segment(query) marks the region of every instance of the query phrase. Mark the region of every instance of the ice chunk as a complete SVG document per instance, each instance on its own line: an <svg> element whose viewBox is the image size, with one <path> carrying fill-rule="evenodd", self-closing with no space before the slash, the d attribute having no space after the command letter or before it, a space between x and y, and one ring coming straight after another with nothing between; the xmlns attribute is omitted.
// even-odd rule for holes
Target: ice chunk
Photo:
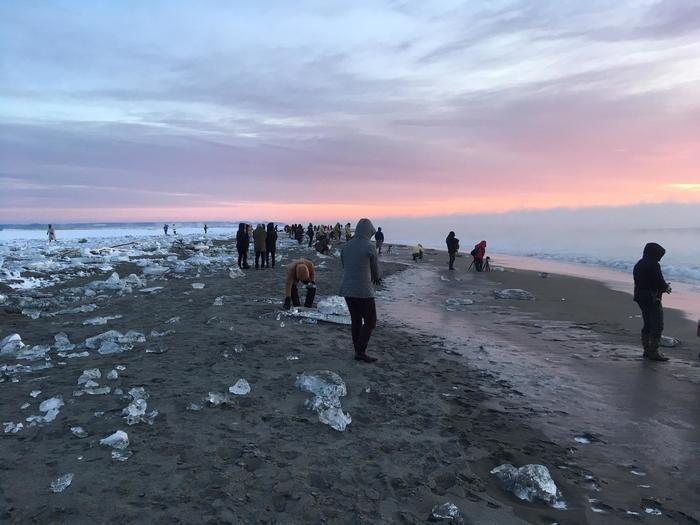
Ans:
<svg viewBox="0 0 700 525"><path fill-rule="evenodd" d="M194 411L200 411L204 408L203 407L201 404L195 403L189 403L188 407L187 405L187 410Z"/></svg>
<svg viewBox="0 0 700 525"><path fill-rule="evenodd" d="M345 383L339 375L329 370L322 370L310 373L303 372L302 375L297 377L296 386L302 390L306 391L320 397L342 397L348 394Z"/></svg>
<svg viewBox="0 0 700 525"><path fill-rule="evenodd" d="M80 426L74 426L70 428L70 429L73 435L79 438L84 438L88 436L88 433Z"/></svg>
<svg viewBox="0 0 700 525"><path fill-rule="evenodd" d="M115 330L110 330L89 338L85 342L85 346L90 349L98 349L106 341L115 341L124 335L122 333Z"/></svg>
<svg viewBox="0 0 700 525"><path fill-rule="evenodd" d="M50 490L55 493L59 493L64 491L67 487L71 485L74 475L73 473L69 473L62 476L51 482L50 486Z"/></svg>
<svg viewBox="0 0 700 525"><path fill-rule="evenodd" d="M546 466L535 464L530 464L517 468L510 464L504 464L490 471L498 480L501 486L506 490L510 491L520 499L530 502L537 500L543 501L551 505L555 504L561 495Z"/></svg>
<svg viewBox="0 0 700 525"><path fill-rule="evenodd" d="M123 317L122 315L114 315L110 316L106 316L96 317L85 320L82 324L86 326L91 326L106 325L109 321L119 319Z"/></svg>
<svg viewBox="0 0 700 525"><path fill-rule="evenodd" d="M100 445L109 446L113 448L118 450L122 450L126 449L129 445L129 441L128 434L123 431L119 430L107 437L100 440Z"/></svg>
<svg viewBox="0 0 700 525"><path fill-rule="evenodd" d="M245 274L241 269L237 268L230 268L229 273L229 277L232 279L245 276Z"/></svg>
<svg viewBox="0 0 700 525"><path fill-rule="evenodd" d="M31 347L26 346L16 352L15 358L19 360L35 360L40 359L45 357L50 350L49 346L38 345Z"/></svg>
<svg viewBox="0 0 700 525"><path fill-rule="evenodd" d="M16 423L10 422L5 422L3 423L4 429L4 433L10 433L14 434L22 430L24 424L20 422L15 424Z"/></svg>
<svg viewBox="0 0 700 525"><path fill-rule="evenodd" d="M145 414L147 407L147 402L142 399L135 399L124 409L122 413L125 417L127 424L131 426L140 422Z"/></svg>
<svg viewBox="0 0 700 525"><path fill-rule="evenodd" d="M125 334L117 339L120 344L129 344L142 343L146 342L145 334L132 330L130 330Z"/></svg>
<svg viewBox="0 0 700 525"><path fill-rule="evenodd" d="M445 302L448 307L456 307L470 305L474 304L474 301L470 299L462 298L448 298Z"/></svg>
<svg viewBox="0 0 700 525"><path fill-rule="evenodd" d="M39 405L39 410L43 412L48 412L52 410L57 410L65 404L61 396L55 396L44 401Z"/></svg>
<svg viewBox="0 0 700 525"><path fill-rule="evenodd" d="M82 385L87 383L92 380L99 379L101 378L101 371L97 368L88 369L83 371L81 375L78 379L78 385Z"/></svg>
<svg viewBox="0 0 700 525"><path fill-rule="evenodd" d="M225 296L218 296L214 301L213 306L223 306Z"/></svg>
<svg viewBox="0 0 700 525"><path fill-rule="evenodd" d="M85 388L84 392L91 395L100 395L109 394L111 390L111 388L106 386L104 387L97 387Z"/></svg>
<svg viewBox="0 0 700 525"><path fill-rule="evenodd" d="M680 340L677 339L672 337L666 336L661 336L659 343L660 346L669 348L678 346L680 344Z"/></svg>
<svg viewBox="0 0 700 525"><path fill-rule="evenodd" d="M338 296L330 296L319 301L317 309L322 314L330 315L349 316L349 312L345 298Z"/></svg>
<svg viewBox="0 0 700 525"><path fill-rule="evenodd" d="M99 383L96 382L91 379L84 383L84 388L92 388L99 387Z"/></svg>
<svg viewBox="0 0 700 525"><path fill-rule="evenodd" d="M500 299L515 300L534 300L534 297L531 293L521 289L503 289L494 291L495 297Z"/></svg>
<svg viewBox="0 0 700 525"><path fill-rule="evenodd" d="M458 507L453 503L447 502L440 505L435 505L432 509L429 521L450 520L455 524L463 522Z"/></svg>
<svg viewBox="0 0 700 525"><path fill-rule="evenodd" d="M234 352L236 353L240 353L244 352L245 348L245 346L241 344L239 345L235 345L234 348Z"/></svg>
<svg viewBox="0 0 700 525"><path fill-rule="evenodd" d="M98 349L98 353L102 355L106 355L118 353L122 353L130 348L127 346L121 345L113 341L104 341Z"/></svg>
<svg viewBox="0 0 700 525"><path fill-rule="evenodd" d="M290 354L286 356L286 360L289 361L295 361L300 359L300 355L294 354Z"/></svg>
<svg viewBox="0 0 700 525"><path fill-rule="evenodd" d="M158 292L164 288L162 287L150 287L148 288L144 288L139 291L142 293L149 294L153 294Z"/></svg>
<svg viewBox="0 0 700 525"><path fill-rule="evenodd" d="M202 289L205 287L205 283L192 283L191 285L193 289Z"/></svg>
<svg viewBox="0 0 700 525"><path fill-rule="evenodd" d="M151 396L146 391L144 387L134 387L130 389L128 393L134 400L139 399L147 400Z"/></svg>
<svg viewBox="0 0 700 525"><path fill-rule="evenodd" d="M106 378L109 380L114 380L118 379L119 376L117 371L113 369L107 374Z"/></svg>
<svg viewBox="0 0 700 525"><path fill-rule="evenodd" d="M240 378L233 386L229 387L229 392L236 395L246 395L250 393L251 389L249 384L246 379Z"/></svg>
<svg viewBox="0 0 700 525"><path fill-rule="evenodd" d="M159 276L164 274L168 272L169 268L157 264L153 264L143 268L143 274L151 276Z"/></svg>
<svg viewBox="0 0 700 525"><path fill-rule="evenodd" d="M180 321L180 317L178 316L170 318L166 322L165 320L165 324L172 324L179 323Z"/></svg>
<svg viewBox="0 0 700 525"><path fill-rule="evenodd" d="M229 401L229 397L224 394L213 392L209 392L206 400L213 406L218 406L226 403Z"/></svg>
<svg viewBox="0 0 700 525"><path fill-rule="evenodd" d="M67 335L63 332L55 335L54 337L56 349L63 352L70 351L74 349L76 345L72 344L69 339Z"/></svg>
<svg viewBox="0 0 700 525"><path fill-rule="evenodd" d="M317 413L320 421L339 431L343 431L352 420L349 413L347 414L342 411L340 397L345 396L347 391L344 381L336 373L326 370L322 370L311 373L304 373L296 378L296 386L302 390L312 393L315 397L305 403L309 408Z"/></svg>
<svg viewBox="0 0 700 525"><path fill-rule="evenodd" d="M30 392L30 396L33 398L34 398L38 397L41 393L43 391L39 390L34 390Z"/></svg>
<svg viewBox="0 0 700 525"><path fill-rule="evenodd" d="M129 450L112 450L111 455L112 459L119 462L124 462L128 460L133 454L133 452Z"/></svg>

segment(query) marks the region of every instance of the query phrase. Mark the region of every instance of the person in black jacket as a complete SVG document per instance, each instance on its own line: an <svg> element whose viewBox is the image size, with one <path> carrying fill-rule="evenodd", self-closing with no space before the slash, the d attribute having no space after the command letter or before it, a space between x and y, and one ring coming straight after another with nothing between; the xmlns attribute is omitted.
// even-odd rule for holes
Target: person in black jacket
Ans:
<svg viewBox="0 0 700 525"><path fill-rule="evenodd" d="M278 236L274 223L271 222L267 224L266 251L265 260L268 268L274 268L275 264L276 244ZM270 257L271 259L271 267L270 264Z"/></svg>
<svg viewBox="0 0 700 525"><path fill-rule="evenodd" d="M308 247L310 248L312 247L315 234L314 229L312 223L309 223L306 232L307 237L308 235L309 240Z"/></svg>
<svg viewBox="0 0 700 525"><path fill-rule="evenodd" d="M382 254L382 247L385 239L384 234L381 227L378 227L377 231L374 236L375 238L376 247L378 254Z"/></svg>
<svg viewBox="0 0 700 525"><path fill-rule="evenodd" d="M250 238L245 223L239 223L239 228L236 237L236 244L238 255L238 268L245 269L249 268L247 261L247 256L250 242Z"/></svg>
<svg viewBox="0 0 700 525"><path fill-rule="evenodd" d="M642 258L638 261L633 270L634 284L634 301L637 302L642 312L643 326L641 333L641 339L644 350L643 357L655 361L668 361L667 357L658 350L659 345L664 326L662 302L662 294L671 292L670 285L664 279L659 262L665 253L665 249L657 243L647 243L644 249Z"/></svg>
<svg viewBox="0 0 700 525"><path fill-rule="evenodd" d="M459 249L459 239L455 237L455 233L452 231L450 231L446 239L446 243L449 257L449 270L454 270L453 266L455 261L456 255Z"/></svg>

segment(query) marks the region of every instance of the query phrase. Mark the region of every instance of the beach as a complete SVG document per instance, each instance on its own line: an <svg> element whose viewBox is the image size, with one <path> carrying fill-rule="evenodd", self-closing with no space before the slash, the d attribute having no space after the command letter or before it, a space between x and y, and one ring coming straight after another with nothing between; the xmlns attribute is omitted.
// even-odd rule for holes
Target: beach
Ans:
<svg viewBox="0 0 700 525"><path fill-rule="evenodd" d="M590 280L503 268L494 260L492 273L466 272L466 258L458 258L457 271L448 272L445 253L429 249L423 262L411 262L410 249L397 246L380 260L384 280L377 297L379 323L367 350L380 361L372 365L353 361L349 327L288 316L282 309L285 264L301 256L316 264L319 299L337 294L342 270L337 255L321 256L309 248L283 241L275 269L232 271L235 241L194 238L182 246L163 242L132 257L106 251L92 263L66 269L64 279L41 289L0 289L8 299L1 305L0 338L18 332L26 345L51 345L34 360L0 356L0 422L25 423L19 431L1 433L4 462L0 490L0 519L12 523L426 523L434 506L454 502L465 523L618 523L625 520L653 523L699 523L697 459L700 449L697 407L699 346L694 325L678 311L666 310L666 333L682 340L666 365L644 362L637 342L640 320L631 296ZM324 424L304 404L311 396L294 385L300 375L326 370L339 374L348 389L341 406L353 419L343 432ZM521 500L499 486L490 470L505 463L546 465L561 493L559 507ZM84 342L109 330L139 332L116 353L101 354ZM129 393L141 386L147 394L148 416L130 426L121 412L143 394ZM27 417L40 414L39 403L60 395L64 402L53 421L30 426ZM119 430L128 433L129 444L121 455L99 441ZM109 393L89 393L78 381L85 370L100 369L93 392L109 387ZM496 299L493 291L512 288L528 290L535 300ZM71 472L71 484L56 494L49 489L51 482ZM225 395L241 378L250 383L249 394ZM58 348L55 335L64 332L75 349ZM224 394L226 402L217 404L211 394ZM47 279L40 267L32 278Z"/></svg>

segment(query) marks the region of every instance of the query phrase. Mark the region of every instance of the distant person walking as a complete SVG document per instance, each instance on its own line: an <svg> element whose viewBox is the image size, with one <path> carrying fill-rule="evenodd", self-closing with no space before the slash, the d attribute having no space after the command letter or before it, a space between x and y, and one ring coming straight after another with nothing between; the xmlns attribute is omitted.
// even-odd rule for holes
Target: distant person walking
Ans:
<svg viewBox="0 0 700 525"><path fill-rule="evenodd" d="M376 326L377 320L374 285L379 285L381 281L379 275L377 250L371 239L375 233L375 229L370 220L364 218L359 221L355 230L355 236L344 245L341 254L341 263L343 267L343 276L339 294L345 298L350 313L352 326L351 331L356 360L370 363L378 360L368 355L366 351L372 332Z"/></svg>
<svg viewBox="0 0 700 525"><path fill-rule="evenodd" d="M292 262L288 267L285 290L285 296L284 309L289 310L292 305L296 307L300 306L300 302L298 290L298 283L305 283L307 291L304 305L307 309L312 307L316 292L315 275L315 268L311 261L304 259L300 259Z"/></svg>
<svg viewBox="0 0 700 525"><path fill-rule="evenodd" d="M296 227L295 233L295 237L299 245L303 244L304 238L304 229L302 225L298 224Z"/></svg>
<svg viewBox="0 0 700 525"><path fill-rule="evenodd" d="M205 236L207 235L208 231L208 226L205 222L204 227L204 232Z"/></svg>
<svg viewBox="0 0 700 525"><path fill-rule="evenodd" d="M167 237L168 233L168 228L169 228L168 224L164 224L163 228L164 232L164 233Z"/></svg>
<svg viewBox="0 0 700 525"><path fill-rule="evenodd" d="M247 258L250 241L249 235L248 235L245 223L239 223L239 227L238 231L236 235L236 244L238 255L238 267L242 269L246 269L250 267L247 262Z"/></svg>
<svg viewBox="0 0 700 525"><path fill-rule="evenodd" d="M455 237L455 231L450 231L446 239L446 243L448 252L449 260L449 270L454 270L454 264L457 253L459 249L459 239Z"/></svg>
<svg viewBox="0 0 700 525"><path fill-rule="evenodd" d="M351 225L351 223L347 223L344 230L345 238L346 242L350 240L351 240L352 236Z"/></svg>
<svg viewBox="0 0 700 525"><path fill-rule="evenodd" d="M478 243L470 253L473 258L473 263L477 272L483 272L484 259L486 251L487 244L485 240L483 240Z"/></svg>
<svg viewBox="0 0 700 525"><path fill-rule="evenodd" d="M275 268L275 262L276 246L278 235L274 223L271 222L267 224L266 249L265 262L267 267Z"/></svg>
<svg viewBox="0 0 700 525"><path fill-rule="evenodd" d="M177 233L175 224L173 224L172 227L173 235L177 235Z"/></svg>
<svg viewBox="0 0 700 525"><path fill-rule="evenodd" d="M644 351L643 358L655 361L668 361L667 357L658 350L661 337L664 328L662 298L663 293L671 293L671 287L665 280L660 267L660 260L665 254L665 249L657 243L647 243L643 251L643 257L636 264L633 269L634 287L634 300L639 306L642 312L643 324L641 332L641 340Z"/></svg>
<svg viewBox="0 0 700 525"><path fill-rule="evenodd" d="M382 254L382 248L384 241L384 234L381 227L378 227L376 232L374 236L377 250L378 254Z"/></svg>
<svg viewBox="0 0 700 525"><path fill-rule="evenodd" d="M263 224L259 224L254 231L253 236L254 241L255 259L255 270L260 268L261 261L263 270L266 266L265 258L266 254L266 233L265 228Z"/></svg>
<svg viewBox="0 0 700 525"><path fill-rule="evenodd" d="M47 229L47 233L48 239L49 242L56 241L56 234L54 226L51 224L49 224Z"/></svg>

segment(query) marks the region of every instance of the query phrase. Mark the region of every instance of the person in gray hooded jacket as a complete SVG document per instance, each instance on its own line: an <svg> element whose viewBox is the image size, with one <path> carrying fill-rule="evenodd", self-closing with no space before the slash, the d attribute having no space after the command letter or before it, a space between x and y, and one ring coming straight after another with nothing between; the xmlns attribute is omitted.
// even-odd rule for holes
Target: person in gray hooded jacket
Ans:
<svg viewBox="0 0 700 525"><path fill-rule="evenodd" d="M366 351L372 331L376 326L376 313L374 285L380 284L376 248L371 239L376 230L369 219L364 218L359 221L355 230L355 234L344 246L341 253L341 263L343 267L343 276L339 294L345 298L350 313L352 324L352 337L356 360L367 362L373 362L378 359L367 355Z"/></svg>

